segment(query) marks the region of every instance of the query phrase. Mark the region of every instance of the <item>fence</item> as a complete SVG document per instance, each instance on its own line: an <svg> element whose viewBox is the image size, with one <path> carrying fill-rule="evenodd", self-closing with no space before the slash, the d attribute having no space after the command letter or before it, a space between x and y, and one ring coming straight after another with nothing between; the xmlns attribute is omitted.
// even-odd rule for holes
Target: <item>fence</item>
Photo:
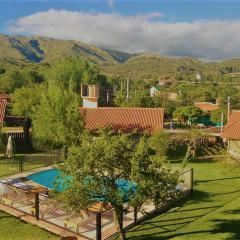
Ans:
<svg viewBox="0 0 240 240"><path fill-rule="evenodd" d="M32 154L24 154L14 155L13 157L9 158L5 156L0 158L0 177L6 176L12 174L21 173L21 172L41 167L52 165L58 163L62 162L62 150L52 150L52 151L36 153Z"/></svg>
<svg viewBox="0 0 240 240"><path fill-rule="evenodd" d="M73 215L66 211L62 203L48 195L48 189L46 188L39 189L39 186L36 186L34 182L28 181L21 181L17 179L8 182L0 181L0 203L18 210L34 217L38 220L41 220L73 233L84 237L87 239L94 239L98 240L105 239L116 239L118 236L114 220L114 209L104 208L102 203L97 203L90 208L89 211L83 211L78 215ZM122 216L121 226L125 230L132 227L142 221L156 214L164 211L171 206L172 202L165 202L160 209L156 209L153 203L146 203L141 207L140 211L125 204ZM184 172L179 175L179 182L178 186L181 186L181 197L191 194L193 187L193 170L191 169Z"/></svg>

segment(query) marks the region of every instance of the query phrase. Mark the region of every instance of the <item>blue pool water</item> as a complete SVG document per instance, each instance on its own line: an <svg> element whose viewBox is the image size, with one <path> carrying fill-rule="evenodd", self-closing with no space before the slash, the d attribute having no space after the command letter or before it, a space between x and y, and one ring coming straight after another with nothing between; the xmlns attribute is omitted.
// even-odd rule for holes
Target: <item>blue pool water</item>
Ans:
<svg viewBox="0 0 240 240"><path fill-rule="evenodd" d="M61 175L61 171L57 169L48 169L50 170L46 170L36 173L32 174L27 176L27 178L33 181L50 189L54 189L54 184L55 182L60 180ZM132 181L128 181L124 179L118 179L117 182L118 189L123 192L127 199L128 198L127 196L129 192L135 192L137 187L136 183ZM61 191L61 185L60 183L59 191ZM61 180L62 182L64 181L62 180Z"/></svg>
<svg viewBox="0 0 240 240"><path fill-rule="evenodd" d="M57 178L61 176L61 172L57 169L48 169L50 170L46 170L32 174L27 176L28 179L32 180L32 181L44 186L50 189L52 189L54 188L54 184L57 179Z"/></svg>

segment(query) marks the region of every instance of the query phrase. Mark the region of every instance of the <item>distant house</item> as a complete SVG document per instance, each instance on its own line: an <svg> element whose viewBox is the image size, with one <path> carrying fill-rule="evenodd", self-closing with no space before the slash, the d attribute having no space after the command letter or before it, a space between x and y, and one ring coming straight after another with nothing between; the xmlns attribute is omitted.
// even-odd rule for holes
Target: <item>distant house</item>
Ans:
<svg viewBox="0 0 240 240"><path fill-rule="evenodd" d="M173 92L171 92L161 91L161 86L154 86L150 88L150 96L152 97L162 94L164 94L164 97L169 100L172 100L173 101L177 99L178 95L177 93Z"/></svg>
<svg viewBox="0 0 240 240"><path fill-rule="evenodd" d="M150 96L152 97L158 95L160 92L161 86L152 86L150 89Z"/></svg>
<svg viewBox="0 0 240 240"><path fill-rule="evenodd" d="M226 125L224 126L222 134L222 138L224 138L228 140L228 151L229 155L235 158L240 159L240 110L238 111L233 111L230 116Z"/></svg>
<svg viewBox="0 0 240 240"><path fill-rule="evenodd" d="M111 107L98 107L97 104L92 104L92 101L97 102L98 98L98 91L95 91L94 94L89 94L92 92L86 89L87 87L87 84L81 88L86 92L82 92L83 103L83 107L80 107L80 112L83 117L85 121L85 128L91 132L95 132L99 129L110 126L114 131L130 132L135 131L140 134L146 131L150 133L163 129L164 121L164 108L133 108ZM93 86L88 86L91 88ZM89 100L91 102L89 105Z"/></svg>
<svg viewBox="0 0 240 240"><path fill-rule="evenodd" d="M204 112L209 112L213 111L221 109L220 108L220 106L217 102L216 104L211 102L196 102L195 101L194 106L200 109Z"/></svg>
<svg viewBox="0 0 240 240"><path fill-rule="evenodd" d="M202 79L202 73L201 72L197 72L196 75L196 79L197 81L201 81Z"/></svg>

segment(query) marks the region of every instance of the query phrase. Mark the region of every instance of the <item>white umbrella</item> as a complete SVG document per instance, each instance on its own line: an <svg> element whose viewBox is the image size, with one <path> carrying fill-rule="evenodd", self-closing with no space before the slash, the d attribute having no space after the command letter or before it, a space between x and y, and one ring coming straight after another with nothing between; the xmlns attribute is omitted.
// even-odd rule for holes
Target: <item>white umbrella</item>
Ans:
<svg viewBox="0 0 240 240"><path fill-rule="evenodd" d="M8 139L7 147L6 151L6 155L8 158L12 158L13 156L13 147L12 140L12 136L9 136Z"/></svg>

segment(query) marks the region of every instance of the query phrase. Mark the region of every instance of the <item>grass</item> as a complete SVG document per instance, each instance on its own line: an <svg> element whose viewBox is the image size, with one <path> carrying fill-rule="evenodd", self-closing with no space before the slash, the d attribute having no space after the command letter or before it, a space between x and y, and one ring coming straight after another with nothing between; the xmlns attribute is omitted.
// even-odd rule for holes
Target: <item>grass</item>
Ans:
<svg viewBox="0 0 240 240"><path fill-rule="evenodd" d="M13 162L12 160L7 158L8 157L1 156L0 159L0 177L8 176L9 175L19 173L19 163L21 159L24 160L24 155L21 155L19 154L15 156ZM42 161L36 159L36 161L24 161L23 168L24 172L25 171L36 168L46 166L46 163Z"/></svg>
<svg viewBox="0 0 240 240"><path fill-rule="evenodd" d="M208 161L209 160L196 160L188 165L194 168L194 194L186 200L175 206L167 212L145 222L132 229L127 232L128 239L147 240L163 239L182 240L197 240L201 239L216 240L226 239L227 240L240 239L240 168L232 167L221 163Z"/></svg>
<svg viewBox="0 0 240 240"><path fill-rule="evenodd" d="M201 239L216 240L229 240L240 239L240 168L233 167L222 163L206 160L196 160L188 165L194 168L194 195L178 204L165 213L146 221L132 229L127 231L127 236L129 240L154 240L161 239L184 240L197 240ZM19 240L26 239L31 240L60 239L55 236L30 224L27 224L7 214L0 212L0 240L5 239L11 240L16 238ZM179 164L180 160L176 160L175 165Z"/></svg>
<svg viewBox="0 0 240 240"><path fill-rule="evenodd" d="M60 238L55 235L48 232L30 224L24 222L12 216L7 214L0 211L0 240L59 240Z"/></svg>

